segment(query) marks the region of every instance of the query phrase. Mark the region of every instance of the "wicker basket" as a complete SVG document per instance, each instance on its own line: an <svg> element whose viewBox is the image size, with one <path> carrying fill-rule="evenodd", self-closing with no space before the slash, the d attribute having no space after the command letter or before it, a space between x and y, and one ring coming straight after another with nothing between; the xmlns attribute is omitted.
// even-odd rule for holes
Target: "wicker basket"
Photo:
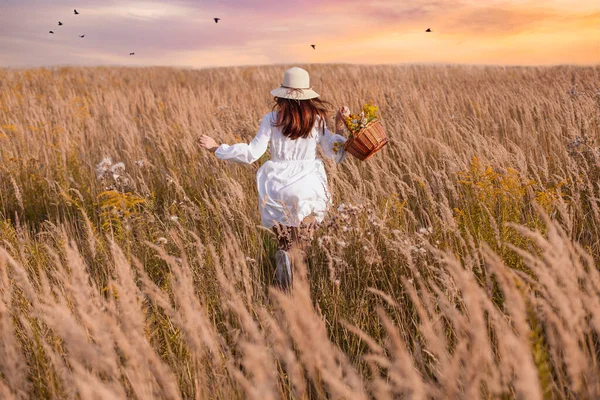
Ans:
<svg viewBox="0 0 600 400"><path fill-rule="evenodd" d="M388 143L388 139L384 129L377 118L369 123L363 128L346 141L344 148L346 151L362 161L366 160L378 151Z"/></svg>

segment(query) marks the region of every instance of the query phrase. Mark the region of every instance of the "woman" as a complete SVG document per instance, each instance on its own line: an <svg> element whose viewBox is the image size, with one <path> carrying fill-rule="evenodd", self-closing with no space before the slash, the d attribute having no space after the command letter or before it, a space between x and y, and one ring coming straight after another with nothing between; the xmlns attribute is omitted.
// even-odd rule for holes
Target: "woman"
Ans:
<svg viewBox="0 0 600 400"><path fill-rule="evenodd" d="M317 224L322 222L331 199L323 162L316 154L319 143L325 155L339 163L345 159L346 155L343 146L346 140L343 136L331 133L326 126L326 104L310 86L309 74L301 68L295 67L285 71L282 86L269 92L275 97L274 110L264 116L257 134L249 144L242 143L231 145L224 144L218 145L214 139L205 135L200 136L200 145L213 152L218 159L249 164L259 159L265 152L270 142L271 159L265 162L257 172L259 207L263 226L273 229L278 239L279 249L276 253L276 283L285 289L291 284L292 272L288 251L293 247L303 250L310 241ZM336 127L342 117L340 110L336 116Z"/></svg>

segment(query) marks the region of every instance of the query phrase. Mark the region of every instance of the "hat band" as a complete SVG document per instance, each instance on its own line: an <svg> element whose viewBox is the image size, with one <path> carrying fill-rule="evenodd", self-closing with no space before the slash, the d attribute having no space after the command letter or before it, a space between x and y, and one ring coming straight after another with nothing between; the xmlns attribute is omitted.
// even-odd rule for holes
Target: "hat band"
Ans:
<svg viewBox="0 0 600 400"><path fill-rule="evenodd" d="M298 88L290 87L282 85L279 87L293 90L312 90L312 87L306 88Z"/></svg>

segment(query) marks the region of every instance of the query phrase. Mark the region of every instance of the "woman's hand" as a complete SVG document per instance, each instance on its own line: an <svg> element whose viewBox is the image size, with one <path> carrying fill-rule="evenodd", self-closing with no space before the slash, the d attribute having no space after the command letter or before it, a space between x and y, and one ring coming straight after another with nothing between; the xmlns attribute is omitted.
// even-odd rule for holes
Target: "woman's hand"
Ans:
<svg viewBox="0 0 600 400"><path fill-rule="evenodd" d="M338 110L335 117L335 128L336 134L338 134L342 135L347 132L346 126L345 124L346 116L346 112L348 111L347 107L343 107L339 109Z"/></svg>
<svg viewBox="0 0 600 400"><path fill-rule="evenodd" d="M214 153L219 146L217 142L212 138L206 135L202 135L199 140L200 145L208 150Z"/></svg>

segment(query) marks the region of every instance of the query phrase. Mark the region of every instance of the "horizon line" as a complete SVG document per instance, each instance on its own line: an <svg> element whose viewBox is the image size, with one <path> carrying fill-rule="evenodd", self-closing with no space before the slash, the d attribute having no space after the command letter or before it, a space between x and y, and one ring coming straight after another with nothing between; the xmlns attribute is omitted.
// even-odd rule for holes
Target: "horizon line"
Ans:
<svg viewBox="0 0 600 400"><path fill-rule="evenodd" d="M374 67L381 66L424 66L467 67L509 67L532 68L573 67L593 68L600 67L600 62L594 63L566 63L544 64L521 64L471 63L449 62L401 62L379 63L361 63L341 62L321 63L299 62L288 62L284 63L256 64L209 65L207 66L192 66L170 65L157 64L153 65L100 64L94 65L59 64L22 66L0 66L1 70L23 70L46 69L77 68L82 69L105 68L137 69L154 68L164 68L182 70L200 70L230 68L271 67L281 67L297 65L316 66L370 66Z"/></svg>

